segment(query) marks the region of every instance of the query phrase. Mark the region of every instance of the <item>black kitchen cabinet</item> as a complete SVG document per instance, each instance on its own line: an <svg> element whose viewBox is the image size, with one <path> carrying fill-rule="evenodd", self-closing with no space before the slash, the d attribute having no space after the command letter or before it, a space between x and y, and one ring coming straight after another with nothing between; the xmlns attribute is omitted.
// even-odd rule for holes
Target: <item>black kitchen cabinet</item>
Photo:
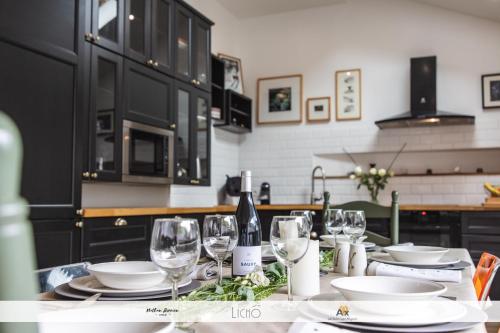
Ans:
<svg viewBox="0 0 500 333"><path fill-rule="evenodd" d="M125 0L125 55L128 57L168 74L172 74L173 54L172 42L174 0Z"/></svg>
<svg viewBox="0 0 500 333"><path fill-rule="evenodd" d="M108 261L147 260L149 260L149 246L151 234L150 221L150 216L132 216L128 217L100 218L85 219L83 222L82 235L82 260L94 263Z"/></svg>
<svg viewBox="0 0 500 333"><path fill-rule="evenodd" d="M210 159L211 119L209 115L210 95L198 89L186 84L176 82L175 93L175 107L177 118L176 125L174 183L188 185L210 185Z"/></svg>
<svg viewBox="0 0 500 333"><path fill-rule="evenodd" d="M122 171L121 159L122 155L122 88L123 58L116 54L99 47L92 45L90 63L90 90L88 119L89 117L88 140L88 157L84 162L84 168L82 174L83 180L121 181Z"/></svg>
<svg viewBox="0 0 500 333"><path fill-rule="evenodd" d="M37 265L39 269L43 268L52 267L74 263L81 261L81 230L78 223L73 220L38 220L33 222L33 226Z"/></svg>
<svg viewBox="0 0 500 333"><path fill-rule="evenodd" d="M92 0L91 23L91 31L86 31L85 38L87 41L123 55L124 47L124 25L125 5L124 0Z"/></svg>
<svg viewBox="0 0 500 333"><path fill-rule="evenodd" d="M210 30L213 23L204 17L200 15L193 9L187 5L182 3L177 3L176 7L175 22L175 42L174 46L176 63L175 66L175 73L178 78L194 86L210 92L210 71L211 55L210 51L211 39L211 34Z"/></svg>
<svg viewBox="0 0 500 333"><path fill-rule="evenodd" d="M76 90L78 72L75 64L58 61L52 57L38 53L4 42L0 42L0 109L12 117L19 128L22 136L24 152L21 195L27 199L31 206L31 218L73 218L80 204L80 177L75 175L75 170L80 169L76 163L78 148L76 144L78 139L75 135L78 130L77 124L78 111Z"/></svg>
<svg viewBox="0 0 500 333"><path fill-rule="evenodd" d="M173 91L173 80L168 76L131 61L125 59L124 74L124 91L125 111L124 118L158 127L173 129L175 128L173 101L172 95Z"/></svg>

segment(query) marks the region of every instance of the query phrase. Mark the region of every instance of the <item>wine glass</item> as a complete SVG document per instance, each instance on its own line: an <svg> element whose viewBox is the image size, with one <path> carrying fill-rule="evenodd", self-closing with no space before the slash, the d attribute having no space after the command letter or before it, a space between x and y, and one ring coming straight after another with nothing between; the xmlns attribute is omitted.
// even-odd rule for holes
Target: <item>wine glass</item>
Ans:
<svg viewBox="0 0 500 333"><path fill-rule="evenodd" d="M349 211L344 211L344 215L345 223L343 229L344 234L348 237L351 243L356 243L359 237L363 235L365 231L366 227L366 220L365 216L364 211L347 210Z"/></svg>
<svg viewBox="0 0 500 333"><path fill-rule="evenodd" d="M167 278L172 284L172 300L176 301L178 292L178 282L192 273L199 258L201 249L200 233L197 219L185 219L179 218L167 219L155 219L151 240L150 253L152 261L165 273Z"/></svg>
<svg viewBox="0 0 500 333"><path fill-rule="evenodd" d="M309 224L309 232L311 232L313 227L313 218L314 212L310 210L292 210L290 214L292 216L304 216L307 220Z"/></svg>
<svg viewBox="0 0 500 333"><path fill-rule="evenodd" d="M296 263L306 254L308 246L310 233L309 228L309 224L304 216L274 216L272 222L270 232L270 239L273 251L278 260L287 267L288 293L288 300L292 301L293 299L291 287L291 267Z"/></svg>
<svg viewBox="0 0 500 333"><path fill-rule="evenodd" d="M238 240L238 228L236 218L234 215L209 215L205 217L203 227L203 244L209 256L216 260L218 267L218 281L219 285L222 284L222 278L223 274L222 269L222 264L225 259L230 256L236 245Z"/></svg>
<svg viewBox="0 0 500 333"><path fill-rule="evenodd" d="M342 232L343 228L345 224L344 213L342 209L328 209L327 211L325 224L325 228L328 233L333 235L334 237L334 246L336 246L336 238L338 233Z"/></svg>

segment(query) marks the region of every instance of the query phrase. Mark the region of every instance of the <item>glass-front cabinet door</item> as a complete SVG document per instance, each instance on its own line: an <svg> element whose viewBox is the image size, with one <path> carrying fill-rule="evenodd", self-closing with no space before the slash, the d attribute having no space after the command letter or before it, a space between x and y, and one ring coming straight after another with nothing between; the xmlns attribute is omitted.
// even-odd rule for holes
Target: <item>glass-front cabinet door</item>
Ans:
<svg viewBox="0 0 500 333"><path fill-rule="evenodd" d="M196 19L195 30L195 44L194 51L195 71L195 75L196 85L202 89L209 90L210 76L210 33L210 25L204 21L200 19Z"/></svg>
<svg viewBox="0 0 500 333"><path fill-rule="evenodd" d="M191 51L192 53L192 36L193 14L179 4L176 7L175 23L176 35L175 45L176 61L176 66L175 71L177 76L186 81L191 81L193 75L192 68Z"/></svg>
<svg viewBox="0 0 500 333"><path fill-rule="evenodd" d="M178 82L175 89L175 93L177 117L177 121L175 141L175 157L174 180L175 184L188 184L190 179L192 178L192 173L190 157L192 155L191 142L191 120L192 98L192 88L189 86Z"/></svg>
<svg viewBox="0 0 500 333"><path fill-rule="evenodd" d="M209 95L206 93L198 92L195 96L194 106L195 108L194 112L195 116L193 129L194 131L193 139L195 139L194 160L195 158L195 178L190 181L193 184L210 185L210 127L209 104L210 106Z"/></svg>
<svg viewBox="0 0 500 333"><path fill-rule="evenodd" d="M92 32L85 35L86 40L119 53L123 53L123 42L124 10L124 0L92 0Z"/></svg>
<svg viewBox="0 0 500 333"><path fill-rule="evenodd" d="M173 0L153 0L152 5L152 14L151 18L152 22L151 41L151 58L154 62L154 66L158 70L168 74L172 74L173 56L172 40L173 12L174 5Z"/></svg>
<svg viewBox="0 0 500 333"><path fill-rule="evenodd" d="M125 54L139 62L147 63L149 54L150 40L149 42L151 25L150 23L151 11L151 4L150 0L126 0L125 5L126 5L125 18Z"/></svg>
<svg viewBox="0 0 500 333"><path fill-rule="evenodd" d="M196 185L210 185L210 146L211 128L209 108L210 104L210 98L209 94L188 84L177 82L175 87L177 119L176 134L176 139L174 182L175 184Z"/></svg>
<svg viewBox="0 0 500 333"><path fill-rule="evenodd" d="M121 179L121 152L122 144L120 139L122 131L120 122L121 116L122 57L101 48L94 46L92 48L90 86L90 139L89 168L84 170L84 179L96 180L117 181Z"/></svg>

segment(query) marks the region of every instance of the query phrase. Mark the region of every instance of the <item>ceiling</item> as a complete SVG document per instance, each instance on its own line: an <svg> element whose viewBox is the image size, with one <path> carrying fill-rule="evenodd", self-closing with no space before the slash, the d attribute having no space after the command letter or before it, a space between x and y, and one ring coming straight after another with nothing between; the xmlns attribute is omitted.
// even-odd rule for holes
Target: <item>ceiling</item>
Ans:
<svg viewBox="0 0 500 333"><path fill-rule="evenodd" d="M234 15L239 18L246 18L276 14L280 13L336 4L348 2L350 0L218 0L222 5ZM411 0L418 2L456 11L463 13L493 20L500 21L500 0Z"/></svg>
<svg viewBox="0 0 500 333"><path fill-rule="evenodd" d="M489 19L497 21L500 21L500 0L414 0L422 3L426 3L432 5L452 10L471 15Z"/></svg>
<svg viewBox="0 0 500 333"><path fill-rule="evenodd" d="M315 7L326 6L334 4L346 2L346 0L218 0L224 7L237 17L242 18L246 18L269 15L311 8Z"/></svg>

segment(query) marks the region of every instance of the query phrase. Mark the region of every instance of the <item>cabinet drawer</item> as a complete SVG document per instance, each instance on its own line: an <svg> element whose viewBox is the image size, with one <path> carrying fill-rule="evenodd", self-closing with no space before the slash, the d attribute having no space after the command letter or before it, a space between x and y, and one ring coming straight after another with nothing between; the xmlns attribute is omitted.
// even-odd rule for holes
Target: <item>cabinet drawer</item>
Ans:
<svg viewBox="0 0 500 333"><path fill-rule="evenodd" d="M150 231L149 217L138 216L140 217L131 217L101 218L89 219L84 221L82 240L82 256L86 258L91 258L103 256L114 256L125 251L138 252L143 252L149 247Z"/></svg>
<svg viewBox="0 0 500 333"><path fill-rule="evenodd" d="M500 235L500 212L464 212L461 217L462 231L463 234L475 234L496 235Z"/></svg>
<svg viewBox="0 0 500 333"><path fill-rule="evenodd" d="M475 263L477 263L480 257L483 252L487 252L495 255L500 257L500 236L480 235L462 235L462 247L468 249L471 256Z"/></svg>

